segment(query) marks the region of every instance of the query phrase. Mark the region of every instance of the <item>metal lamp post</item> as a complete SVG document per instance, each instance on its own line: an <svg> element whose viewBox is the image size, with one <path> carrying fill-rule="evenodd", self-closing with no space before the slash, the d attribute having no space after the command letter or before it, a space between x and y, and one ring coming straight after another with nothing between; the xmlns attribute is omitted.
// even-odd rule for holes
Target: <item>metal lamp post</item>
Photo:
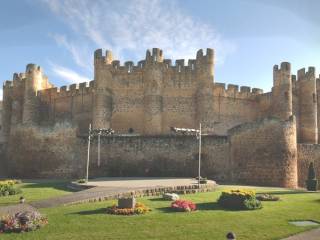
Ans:
<svg viewBox="0 0 320 240"><path fill-rule="evenodd" d="M201 140L202 140L201 138L202 134L201 129L201 122L199 125L199 130L197 138L199 139L199 150L198 165L198 185L200 189L201 173L201 148L202 148L201 144L202 144Z"/></svg>
<svg viewBox="0 0 320 240"><path fill-rule="evenodd" d="M110 128L106 129L92 129L90 123L89 127L88 142L87 156L86 173L86 182L88 182L89 174L90 156L90 150L91 142L91 138L97 136L98 138L98 163L97 161L98 166L100 166L101 160L100 156L101 154L100 150L101 142L101 135L104 136L113 135L115 131Z"/></svg>
<svg viewBox="0 0 320 240"><path fill-rule="evenodd" d="M196 136L199 141L199 148L198 165L198 186L200 189L201 171L201 154L202 142L201 136L202 138L201 122L199 125L199 130L195 129L181 128L171 127L171 130L176 133L181 133L186 135L195 134L196 134Z"/></svg>
<svg viewBox="0 0 320 240"><path fill-rule="evenodd" d="M91 124L89 124L89 128L88 141L87 157L86 173L86 181L88 184L89 166L90 156L90 152L91 136Z"/></svg>

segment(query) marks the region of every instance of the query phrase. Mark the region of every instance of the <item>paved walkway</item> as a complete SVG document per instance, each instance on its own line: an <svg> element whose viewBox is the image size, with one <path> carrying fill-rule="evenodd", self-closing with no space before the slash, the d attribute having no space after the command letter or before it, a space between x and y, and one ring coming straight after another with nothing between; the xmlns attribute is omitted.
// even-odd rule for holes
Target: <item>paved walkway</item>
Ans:
<svg viewBox="0 0 320 240"><path fill-rule="evenodd" d="M86 184L81 184L84 185L98 187L111 187L116 188L118 187L135 188L139 187L144 188L163 187L174 186L184 186L193 185L197 184L197 180L190 178L165 178L147 177L149 178L129 177L124 178L118 177L107 177L103 178L98 178L91 180ZM214 181L210 181L208 182L215 183Z"/></svg>
<svg viewBox="0 0 320 240"><path fill-rule="evenodd" d="M137 196L152 195L158 195L162 192L175 191L190 191L194 192L198 191L197 187L197 183L195 179L170 178L172 179L164 178L102 178L91 181L87 184L80 184L86 187L91 187L89 189L45 200L29 203L36 208L45 208L71 204L112 199L116 199L120 197L133 195ZM213 181L208 181L207 186L203 185L200 191L204 191L216 188L216 183Z"/></svg>
<svg viewBox="0 0 320 240"><path fill-rule="evenodd" d="M281 240L320 240L320 228L316 228L318 229L315 229L305 232L298 234Z"/></svg>

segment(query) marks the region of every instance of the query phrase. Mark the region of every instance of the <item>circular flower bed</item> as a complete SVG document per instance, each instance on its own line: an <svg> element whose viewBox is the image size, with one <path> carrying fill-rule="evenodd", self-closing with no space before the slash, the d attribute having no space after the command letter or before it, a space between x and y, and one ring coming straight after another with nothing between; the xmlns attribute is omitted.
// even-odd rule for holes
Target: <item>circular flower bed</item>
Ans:
<svg viewBox="0 0 320 240"><path fill-rule="evenodd" d="M260 201L278 201L281 199L277 196L276 196L268 194L260 194L256 196L256 200L257 199Z"/></svg>
<svg viewBox="0 0 320 240"><path fill-rule="evenodd" d="M13 232L17 233L33 231L42 227L47 224L48 224L48 222L47 218L41 215L40 213L36 212L32 212L26 211L28 212L20 212L12 216L3 217L0 221L0 233L9 233Z"/></svg>
<svg viewBox="0 0 320 240"><path fill-rule="evenodd" d="M188 212L195 211L196 209L196 204L191 201L185 200L177 200L173 202L172 201L171 208L174 209L175 211L179 211Z"/></svg>
<svg viewBox="0 0 320 240"><path fill-rule="evenodd" d="M143 204L141 203L136 203L135 207L133 208L118 208L118 206L114 205L110 207L107 208L107 212L108 214L121 215L133 215L144 214L152 210Z"/></svg>
<svg viewBox="0 0 320 240"><path fill-rule="evenodd" d="M227 191L223 191L220 196L218 200L219 205L220 205L225 208L237 210L251 210L258 209L262 208L262 205L260 201L256 199L256 195L254 191L248 190L229 190Z"/></svg>
<svg viewBox="0 0 320 240"><path fill-rule="evenodd" d="M0 182L0 196L4 196L13 195L21 193L21 189L16 186L16 184L18 184L22 182L18 180L3 180L1 181Z"/></svg>

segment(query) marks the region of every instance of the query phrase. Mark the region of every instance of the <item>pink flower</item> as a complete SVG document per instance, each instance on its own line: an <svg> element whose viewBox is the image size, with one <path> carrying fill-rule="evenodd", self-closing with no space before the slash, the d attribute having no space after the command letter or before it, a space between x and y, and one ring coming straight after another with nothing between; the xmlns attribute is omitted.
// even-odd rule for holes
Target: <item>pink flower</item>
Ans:
<svg viewBox="0 0 320 240"><path fill-rule="evenodd" d="M173 202L172 201L171 208L172 208L179 211L188 211L186 212L194 211L196 210L196 206L192 201L184 200L177 200Z"/></svg>

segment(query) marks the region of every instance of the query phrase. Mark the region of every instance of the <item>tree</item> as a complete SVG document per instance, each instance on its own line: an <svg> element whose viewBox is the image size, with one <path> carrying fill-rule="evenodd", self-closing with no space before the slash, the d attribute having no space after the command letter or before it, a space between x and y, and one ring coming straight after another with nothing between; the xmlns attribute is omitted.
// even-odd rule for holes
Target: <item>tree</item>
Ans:
<svg viewBox="0 0 320 240"><path fill-rule="evenodd" d="M308 192L309 191L317 191L318 185L318 180L317 180L315 171L314 164L313 162L310 162L308 170L308 178L306 182Z"/></svg>

